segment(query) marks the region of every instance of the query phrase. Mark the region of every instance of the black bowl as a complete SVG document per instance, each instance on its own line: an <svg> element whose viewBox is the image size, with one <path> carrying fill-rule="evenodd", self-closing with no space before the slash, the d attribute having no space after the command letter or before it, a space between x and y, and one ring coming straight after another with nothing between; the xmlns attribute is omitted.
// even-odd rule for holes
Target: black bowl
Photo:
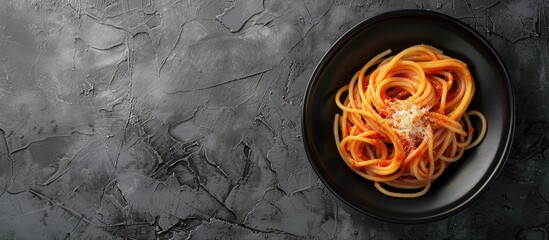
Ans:
<svg viewBox="0 0 549 240"><path fill-rule="evenodd" d="M307 88L304 100L302 129L305 149L312 166L321 180L339 199L361 212L386 221L402 223L421 223L442 219L458 212L473 202L494 180L504 165L510 151L514 129L514 101L507 71L501 59L491 45L477 32L465 24L451 17L435 12L419 10L404 10L381 14L365 21L352 28L335 43L322 59L313 73ZM482 111L488 121L488 131L482 143L475 148L467 151L463 158L449 166L438 180L434 182L425 196L412 199L395 198L383 195L374 187L372 182L362 178L353 172L347 167L337 151L332 130L334 115L340 111L335 104L334 97L338 89L349 82L353 74L358 70L371 58L387 49L393 49L393 54L415 44L426 44L439 48L447 55L464 61L472 72L476 85L476 92L469 109Z"/></svg>

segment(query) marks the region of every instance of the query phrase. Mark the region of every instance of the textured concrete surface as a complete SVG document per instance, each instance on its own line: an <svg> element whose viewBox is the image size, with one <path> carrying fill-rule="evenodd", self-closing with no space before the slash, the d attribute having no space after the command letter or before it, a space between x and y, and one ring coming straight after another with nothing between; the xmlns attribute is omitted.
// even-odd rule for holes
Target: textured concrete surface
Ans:
<svg viewBox="0 0 549 240"><path fill-rule="evenodd" d="M547 239L549 228L549 107L548 21L549 2L540 0L510 1L406 1L241 0L229 1L207 0L188 1L174 0L2 0L0 11L0 239L253 239L257 238L420 239ZM517 124L512 154L503 171L489 190L467 209L447 219L427 224L409 226L387 223L368 217L340 204L316 177L304 154L300 128L302 95L313 69L326 51L344 32L361 21L377 14L396 9L428 9L454 16L475 28L493 44L508 66L516 98Z"/></svg>

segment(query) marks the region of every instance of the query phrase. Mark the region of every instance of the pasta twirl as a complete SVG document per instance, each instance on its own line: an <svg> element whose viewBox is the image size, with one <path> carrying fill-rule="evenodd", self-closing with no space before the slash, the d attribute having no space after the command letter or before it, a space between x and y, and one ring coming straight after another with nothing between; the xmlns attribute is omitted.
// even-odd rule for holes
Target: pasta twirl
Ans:
<svg viewBox="0 0 549 240"><path fill-rule="evenodd" d="M336 104L343 111L335 116L333 130L338 149L345 163L355 172L364 178L374 181L374 185L381 193L394 197L412 198L422 196L428 191L432 181L439 177L450 163L460 159L465 150L476 146L482 141L487 129L486 120L482 113L475 111L466 112L475 92L474 81L465 63L445 55L438 49L425 45L414 45L389 58L390 50L381 53L373 58L353 76L349 84L341 88L336 95ZM479 117L482 123L477 139L473 140L474 131L469 116ZM396 192L386 189L382 184L401 189L419 189L411 192Z"/></svg>

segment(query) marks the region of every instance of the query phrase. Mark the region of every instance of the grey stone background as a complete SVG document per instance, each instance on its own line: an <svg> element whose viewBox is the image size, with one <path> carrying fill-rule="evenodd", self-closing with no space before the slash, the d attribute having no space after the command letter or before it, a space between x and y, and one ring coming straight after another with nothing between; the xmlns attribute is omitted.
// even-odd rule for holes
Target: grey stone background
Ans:
<svg viewBox="0 0 549 240"><path fill-rule="evenodd" d="M0 238L5 239L299 239L304 238L335 239L546 239L549 226L549 125L548 26L549 2L538 0L401 1L245 0L224 1L212 0L3 0L0 7ZM492 43L508 66L516 99L517 115L516 133L511 156L504 169L490 189L467 209L447 219L420 225L389 224L364 215L340 204L316 177L304 153L300 127L303 93L314 67L331 45L352 26L379 13L398 9L428 9L450 15L472 26Z"/></svg>

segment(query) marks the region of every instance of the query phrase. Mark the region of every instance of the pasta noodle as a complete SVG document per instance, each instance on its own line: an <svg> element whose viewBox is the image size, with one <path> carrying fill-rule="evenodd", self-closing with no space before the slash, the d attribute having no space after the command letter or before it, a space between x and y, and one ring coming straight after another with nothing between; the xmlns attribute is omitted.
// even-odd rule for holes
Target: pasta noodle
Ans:
<svg viewBox="0 0 549 240"><path fill-rule="evenodd" d="M335 116L333 130L339 153L347 165L356 173L366 179L374 181L374 186L382 193L392 197L411 198L422 196L429 190L432 182L439 177L450 163L459 160L467 149L477 146L485 136L487 128L486 120L482 113L475 111L466 112L475 92L474 81L465 63L445 55L439 50L431 46L423 45L414 45L393 56L387 57L392 50L385 51L374 57L352 77L351 81L337 92L335 100L342 113ZM480 118L482 126L475 141L473 139L474 129L470 120L470 115ZM403 189L417 189L400 192L391 191L382 185Z"/></svg>

